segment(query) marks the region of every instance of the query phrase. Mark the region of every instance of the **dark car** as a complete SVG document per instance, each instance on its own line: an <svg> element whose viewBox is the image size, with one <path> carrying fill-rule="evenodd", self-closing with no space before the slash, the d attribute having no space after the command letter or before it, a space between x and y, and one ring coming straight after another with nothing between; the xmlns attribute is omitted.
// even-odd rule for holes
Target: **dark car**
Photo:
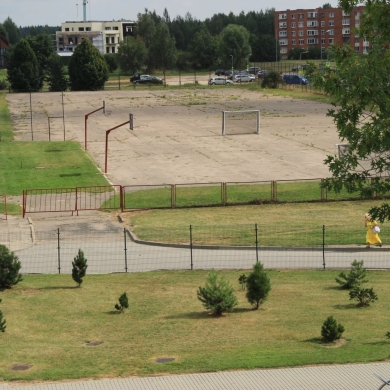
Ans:
<svg viewBox="0 0 390 390"><path fill-rule="evenodd" d="M268 76L269 72L268 70L261 70L257 73L257 77L260 78L264 79L264 78Z"/></svg>
<svg viewBox="0 0 390 390"><path fill-rule="evenodd" d="M136 80L132 83L137 84L163 84L163 80L161 78L153 76L147 75L142 75L139 80Z"/></svg>
<svg viewBox="0 0 390 390"><path fill-rule="evenodd" d="M248 73L249 72L251 74L258 74L259 70L260 71L262 70L258 67L249 67Z"/></svg>
<svg viewBox="0 0 390 390"><path fill-rule="evenodd" d="M226 70L224 69L218 69L215 71L215 75L219 76L221 75L225 75Z"/></svg>
<svg viewBox="0 0 390 390"><path fill-rule="evenodd" d="M135 73L131 78L130 76L130 82L133 82L134 84L134 81L139 80L141 76L139 73Z"/></svg>

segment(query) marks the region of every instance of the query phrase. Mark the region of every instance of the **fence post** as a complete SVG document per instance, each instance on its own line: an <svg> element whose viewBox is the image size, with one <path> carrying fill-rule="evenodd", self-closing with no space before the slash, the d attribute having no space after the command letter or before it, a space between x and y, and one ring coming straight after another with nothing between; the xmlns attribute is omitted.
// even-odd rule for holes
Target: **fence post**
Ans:
<svg viewBox="0 0 390 390"><path fill-rule="evenodd" d="M256 222L255 227L256 242L255 240L256 248L256 263L258 263L258 226Z"/></svg>
<svg viewBox="0 0 390 390"><path fill-rule="evenodd" d="M58 272L60 275L61 271L60 273L61 268L60 255L60 230L58 227L57 232L57 243L58 247L57 245L58 257Z"/></svg>
<svg viewBox="0 0 390 390"><path fill-rule="evenodd" d="M191 265L191 270L193 270L193 251L192 234L192 225L190 225L190 249Z"/></svg>
<svg viewBox="0 0 390 390"><path fill-rule="evenodd" d="M324 271L326 269L325 258L325 225L323 225L322 238L323 257L323 267Z"/></svg>
<svg viewBox="0 0 390 390"><path fill-rule="evenodd" d="M127 245L126 232L126 228L124 228L124 244L125 260L125 270L126 274L128 272L127 255Z"/></svg>

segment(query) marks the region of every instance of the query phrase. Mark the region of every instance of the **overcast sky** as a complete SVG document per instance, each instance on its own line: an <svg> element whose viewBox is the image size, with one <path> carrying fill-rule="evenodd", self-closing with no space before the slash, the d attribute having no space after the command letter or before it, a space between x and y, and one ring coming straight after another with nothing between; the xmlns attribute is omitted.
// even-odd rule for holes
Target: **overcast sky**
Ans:
<svg viewBox="0 0 390 390"><path fill-rule="evenodd" d="M194 18L202 21L218 13L227 14L232 11L237 16L242 10L246 13L250 11L258 11L273 8L277 11L288 9L303 9L319 7L328 2L333 6L337 6L337 0L318 0L317 4L309 0L297 0L293 2L282 0L247 0L243 1L237 0L149 0L88 0L87 9L87 20L96 20L103 21L124 19L129 20L137 20L137 13L144 12L145 7L151 11L155 10L158 15L162 16L164 8L168 10L171 20L178 16L184 17L188 11ZM9 16L17 26L31 26L39 25L60 26L63 21L83 21L83 0L0 0L0 24Z"/></svg>

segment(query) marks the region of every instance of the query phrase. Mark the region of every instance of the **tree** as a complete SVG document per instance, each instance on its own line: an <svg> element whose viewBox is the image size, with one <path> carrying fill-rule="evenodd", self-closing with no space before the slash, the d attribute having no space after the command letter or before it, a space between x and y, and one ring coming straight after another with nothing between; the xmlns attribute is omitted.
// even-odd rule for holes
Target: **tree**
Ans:
<svg viewBox="0 0 390 390"><path fill-rule="evenodd" d="M70 81L71 90L75 91L84 90L98 90L103 88L104 84L108 79L109 73L107 64L103 57L95 46L93 46L90 40L84 39L76 48L70 60L68 69Z"/></svg>
<svg viewBox="0 0 390 390"><path fill-rule="evenodd" d="M19 272L21 267L21 264L17 256L4 245L0 245L0 290L8 289L15 285L21 281L22 281L22 276Z"/></svg>
<svg viewBox="0 0 390 390"><path fill-rule="evenodd" d="M12 20L9 16L3 21L3 26L7 33L8 42L12 45L14 45L18 43L21 39L20 31L18 27Z"/></svg>
<svg viewBox="0 0 390 390"><path fill-rule="evenodd" d="M234 67L237 68L241 68L246 66L248 56L251 54L251 48L249 44L249 39L250 35L248 31L245 27L233 24L229 24L222 32L219 38L218 53L219 57L224 65L228 68L231 63L231 59L230 55L233 55Z"/></svg>
<svg viewBox="0 0 390 390"><path fill-rule="evenodd" d="M72 263L72 277L75 282L78 283L78 287L80 287L83 281L82 278L85 277L87 268L88 267L87 263L87 259L84 256L84 252L80 249L79 248L78 253L78 254L74 259Z"/></svg>
<svg viewBox="0 0 390 390"><path fill-rule="evenodd" d="M23 39L7 52L7 78L13 91L18 92L36 92L40 90L43 84L38 62L36 57L28 42L24 39Z"/></svg>
<svg viewBox="0 0 390 390"><path fill-rule="evenodd" d="M365 268L363 268L363 264L364 264L363 260L359 261L355 260L351 263L352 267L349 273L347 275L344 271L340 273L338 278L335 278L336 282L344 289L351 289L364 283L368 283L368 279L365 279L367 275L367 272Z"/></svg>
<svg viewBox="0 0 390 390"><path fill-rule="evenodd" d="M266 299L271 289L270 279L265 271L264 272L263 265L259 262L253 266L253 270L251 274L247 277L246 284L247 289L246 296L250 304L257 310L262 302Z"/></svg>
<svg viewBox="0 0 390 390"><path fill-rule="evenodd" d="M165 80L165 71L173 67L176 63L177 54L175 44L174 38L170 35L168 27L165 23L161 22L157 27L155 33L154 39L152 44L150 48L150 52L152 56L154 66L163 70L164 76Z"/></svg>
<svg viewBox="0 0 390 390"><path fill-rule="evenodd" d="M390 160L389 156L390 146L390 88L383 88L389 84L390 64L390 26L386 17L390 11L390 3L377 0L365 2L365 13L361 20L361 26L357 29L356 33L360 40L367 40L370 44L366 54L356 53L355 48L348 45L332 46L332 56L336 63L337 73L318 68L314 82L316 86L322 88L332 96L334 108L328 111L328 115L334 119L340 139L349 144L348 152L342 157L334 156L328 156L325 162L329 167L332 177L324 180L324 188L338 192L344 187L348 192L359 192L362 197L382 196L390 191ZM390 208L388 203L384 203L380 206L371 208L368 212L378 221L390 220ZM340 4L345 12L351 12L353 7L359 3L355 0L341 0Z"/></svg>
<svg viewBox="0 0 390 390"><path fill-rule="evenodd" d="M40 74L43 80L46 75L48 63L50 56L55 53L52 40L49 34L39 34L35 36L27 36L26 38L37 59L40 69Z"/></svg>
<svg viewBox="0 0 390 390"><path fill-rule="evenodd" d="M357 306L360 307L366 307L370 305L370 303L378 299L377 295L376 294L373 290L373 288L367 289L369 288L363 288L360 286L356 286L349 292L350 300L356 299L358 302Z"/></svg>
<svg viewBox="0 0 390 390"><path fill-rule="evenodd" d="M106 62L110 73L113 73L118 67L118 61L117 54L113 53L107 53L103 55Z"/></svg>
<svg viewBox="0 0 390 390"><path fill-rule="evenodd" d="M0 37L2 37L6 39L8 42L8 35L6 30L2 23L0 23Z"/></svg>
<svg viewBox="0 0 390 390"><path fill-rule="evenodd" d="M246 290L245 289L247 278L248 277L244 274L241 274L239 278L238 277L239 284L240 282L241 288L242 290Z"/></svg>
<svg viewBox="0 0 390 390"><path fill-rule="evenodd" d="M207 278L205 287L199 287L197 293L198 298L202 303L205 308L211 310L215 315L220 316L225 312L230 312L238 303L232 286L221 276L219 276L219 273L213 270L213 271L209 273Z"/></svg>
<svg viewBox="0 0 390 390"><path fill-rule="evenodd" d="M1 310L0 311L0 330L1 332L5 332L6 327L5 323L6 325L6 321L7 320L3 319L3 314ZM0 304L2 301L2 299L0 299Z"/></svg>
<svg viewBox="0 0 390 390"><path fill-rule="evenodd" d="M155 34L156 27L155 22L150 14L145 8L145 13L141 14L141 13L138 14L137 25L137 32L139 36L143 38L145 45L148 50L148 55L146 61L147 68L147 72L150 72L153 66L152 56L149 50L152 44Z"/></svg>
<svg viewBox="0 0 390 390"><path fill-rule="evenodd" d="M119 298L119 304L115 304L115 308L120 312L122 313L124 309L128 308L129 307L128 298L126 292L124 292Z"/></svg>
<svg viewBox="0 0 390 390"><path fill-rule="evenodd" d="M49 85L49 90L53 92L54 91L66 91L68 87L68 80L64 72L62 63L61 58L57 53L53 52L50 57L47 64L47 81Z"/></svg>
<svg viewBox="0 0 390 390"><path fill-rule="evenodd" d="M328 342L333 342L341 338L342 334L345 330L343 325L337 323L337 321L331 316L329 316L324 322L321 329L321 333L323 341Z"/></svg>
<svg viewBox="0 0 390 390"><path fill-rule="evenodd" d="M148 51L142 38L138 36L137 38L130 37L126 37L120 44L118 50L118 61L120 69L125 73L129 74L133 74L143 68L148 55Z"/></svg>
<svg viewBox="0 0 390 390"><path fill-rule="evenodd" d="M272 71L270 72L269 72L262 82L262 88L270 88L275 89L277 88L281 77L280 76L277 72L273 71Z"/></svg>
<svg viewBox="0 0 390 390"><path fill-rule="evenodd" d="M204 27L200 31L195 34L188 48L191 53L192 59L193 64L198 68L202 69L206 69L210 68L213 64L216 56L216 44L215 40L208 31Z"/></svg>

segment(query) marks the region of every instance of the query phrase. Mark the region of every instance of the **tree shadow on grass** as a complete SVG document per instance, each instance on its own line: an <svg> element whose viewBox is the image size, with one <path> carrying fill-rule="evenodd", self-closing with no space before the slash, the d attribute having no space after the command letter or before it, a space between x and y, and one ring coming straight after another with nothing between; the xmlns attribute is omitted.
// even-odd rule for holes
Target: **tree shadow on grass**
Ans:
<svg viewBox="0 0 390 390"><path fill-rule="evenodd" d="M111 315L115 315L124 314L124 313L125 312L116 310L113 310L105 312L105 314Z"/></svg>
<svg viewBox="0 0 390 390"><path fill-rule="evenodd" d="M50 290L73 289L79 289L79 286L49 286L45 287L37 288L37 290Z"/></svg>
<svg viewBox="0 0 390 390"><path fill-rule="evenodd" d="M351 309L355 309L357 308L356 304L352 303L348 304L341 305L339 304L333 306L334 309L341 310Z"/></svg>

